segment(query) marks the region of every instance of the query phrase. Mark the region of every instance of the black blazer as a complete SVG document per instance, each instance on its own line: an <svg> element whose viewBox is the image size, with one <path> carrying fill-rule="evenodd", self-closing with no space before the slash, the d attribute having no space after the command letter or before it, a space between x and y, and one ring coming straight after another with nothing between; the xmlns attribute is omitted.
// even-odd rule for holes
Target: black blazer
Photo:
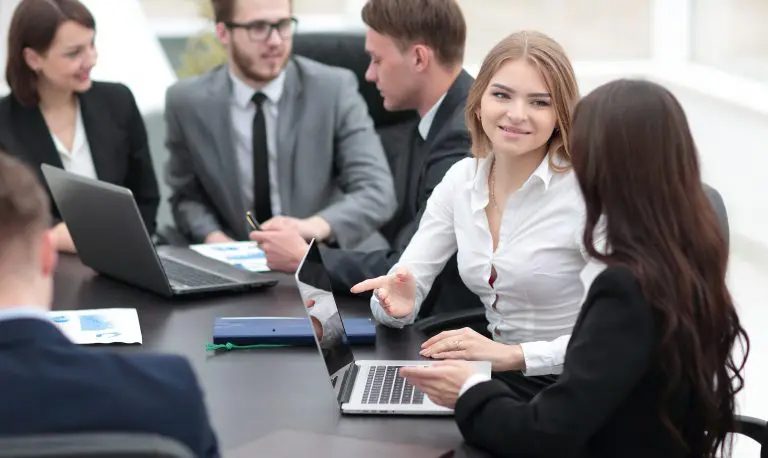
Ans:
<svg viewBox="0 0 768 458"><path fill-rule="evenodd" d="M187 446L199 457L219 457L217 441L209 422L200 387L188 362L179 356L142 354L117 354L78 346L68 341L53 324L34 318L0 321L0 435L13 435L78 432L138 432L155 433L176 439Z"/></svg>
<svg viewBox="0 0 768 458"><path fill-rule="evenodd" d="M446 172L453 164L469 155L471 142L464 119L466 98L474 79L463 70L449 89L434 118L427 139L421 141L416 124L409 125L409 134L402 145L385 149L396 153L388 158L392 171L398 203L398 207L392 219L382 227L381 232L390 243L390 249L364 252L323 247L321 251L324 263L328 266L335 292L346 292L355 284L363 280L386 274L399 259L417 229L429 197ZM435 281L429 295L422 306L420 317L435 311L446 311L451 308L482 307L482 302L464 286L459 276L454 255L449 261L441 274ZM442 304L439 309L432 310L433 304Z"/></svg>
<svg viewBox="0 0 768 458"><path fill-rule="evenodd" d="M154 233L159 199L158 185L151 161L145 126L131 91L123 84L95 82L89 90L79 95L83 123L98 179L128 188L132 191L143 219L150 233ZM23 107L11 93L0 100L0 147L30 165L39 176L41 183L45 183L40 168L43 163L64 168L39 107ZM52 201L53 218L56 222L62 218Z"/></svg>
<svg viewBox="0 0 768 458"><path fill-rule="evenodd" d="M654 313L645 299L633 274L626 267L609 267L597 277L591 287L576 323L566 352L563 372L558 381L542 391L528 403L522 402L500 381L485 382L472 387L457 401L455 418L467 442L501 456L528 457L681 457L688 456L665 429L657 415L663 377L654 353L659 337ZM672 422L685 432L704 434L692 413L690 390L685 385L677 388L668 404Z"/></svg>

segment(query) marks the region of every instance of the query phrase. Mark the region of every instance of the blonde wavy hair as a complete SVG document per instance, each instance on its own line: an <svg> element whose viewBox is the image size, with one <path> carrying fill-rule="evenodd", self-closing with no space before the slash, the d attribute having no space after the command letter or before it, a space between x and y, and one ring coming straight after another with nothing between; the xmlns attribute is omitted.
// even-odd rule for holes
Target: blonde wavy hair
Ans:
<svg viewBox="0 0 768 458"><path fill-rule="evenodd" d="M500 41L486 56L468 95L465 114L466 122L471 137L473 157L483 158L492 150L490 140L485 133L479 116L482 97L492 78L505 63L525 58L538 69L550 94L557 120L555 129L548 142L549 162L553 170L564 171L571 167L571 157L568 139L571 130L573 110L579 98L578 86L572 66L563 48L549 36L535 31L521 31L512 34Z"/></svg>

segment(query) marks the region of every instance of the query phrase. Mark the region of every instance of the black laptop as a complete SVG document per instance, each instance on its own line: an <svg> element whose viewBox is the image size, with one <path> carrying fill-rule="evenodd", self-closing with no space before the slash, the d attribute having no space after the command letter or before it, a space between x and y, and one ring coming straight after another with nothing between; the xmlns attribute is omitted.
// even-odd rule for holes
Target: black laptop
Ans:
<svg viewBox="0 0 768 458"><path fill-rule="evenodd" d="M131 191L123 187L80 176L43 163L41 168L58 209L69 230L82 262L100 273L139 287L167 296L171 296L267 287L275 285L277 281L268 275L246 272L226 264L206 258L187 248L165 246L155 247L147 231Z"/></svg>

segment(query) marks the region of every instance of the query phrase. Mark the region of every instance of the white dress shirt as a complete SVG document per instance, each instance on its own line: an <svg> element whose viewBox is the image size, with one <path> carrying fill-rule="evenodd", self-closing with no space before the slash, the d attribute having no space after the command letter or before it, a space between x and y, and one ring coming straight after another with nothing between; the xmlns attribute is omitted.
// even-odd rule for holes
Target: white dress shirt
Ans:
<svg viewBox="0 0 768 458"><path fill-rule="evenodd" d="M234 144L238 163L239 181L244 204L246 208L252 209L254 202L253 151L252 135L253 121L256 111L256 107L252 99L256 92L262 92L267 98L263 103L267 136L268 166L268 171L270 179L270 196L272 215L281 215L281 203L278 184L277 155L277 135L278 103L283 92L285 79L285 71L281 72L276 78L263 87L260 91L256 91L238 78L230 70L230 77L233 89L230 110L232 120Z"/></svg>
<svg viewBox="0 0 768 458"><path fill-rule="evenodd" d="M435 278L442 270L448 258L457 250L458 271L467 287L478 296L485 306L490 332L495 340L508 344L521 344L525 359L526 375L541 375L561 372L566 347L586 289L579 278L588 258L581 245L585 209L582 196L573 172L557 173L550 168L547 156L522 186L507 199L500 227L500 238L495 253L485 210L489 202L488 175L492 160L467 158L455 164L432 193L418 230L391 273L403 264L415 275L417 287L414 313L398 320L386 314L374 294L371 301L372 312L378 321L389 326L400 327L412 323ZM498 276L493 285L488 284L493 266Z"/></svg>
<svg viewBox="0 0 768 458"><path fill-rule="evenodd" d="M56 136L53 132L49 132L53 141L61 160L63 166L66 171L82 176L97 180L97 176L91 152L85 130L79 102L76 109L76 116L75 133L71 150L66 147Z"/></svg>

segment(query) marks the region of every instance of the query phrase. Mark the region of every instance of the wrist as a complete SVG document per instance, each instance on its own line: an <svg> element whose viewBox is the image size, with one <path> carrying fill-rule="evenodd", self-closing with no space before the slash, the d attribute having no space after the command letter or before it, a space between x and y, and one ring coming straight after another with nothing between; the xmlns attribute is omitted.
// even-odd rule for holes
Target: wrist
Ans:
<svg viewBox="0 0 768 458"><path fill-rule="evenodd" d="M323 218L317 215L315 215L304 220L307 225L309 229L309 234L307 234L310 238L314 237L319 241L325 240L331 237L332 229L328 222Z"/></svg>
<svg viewBox="0 0 768 458"><path fill-rule="evenodd" d="M504 348L503 356L493 369L495 371L524 371L526 367L522 346L518 344L513 344L509 345L505 344L501 344Z"/></svg>

